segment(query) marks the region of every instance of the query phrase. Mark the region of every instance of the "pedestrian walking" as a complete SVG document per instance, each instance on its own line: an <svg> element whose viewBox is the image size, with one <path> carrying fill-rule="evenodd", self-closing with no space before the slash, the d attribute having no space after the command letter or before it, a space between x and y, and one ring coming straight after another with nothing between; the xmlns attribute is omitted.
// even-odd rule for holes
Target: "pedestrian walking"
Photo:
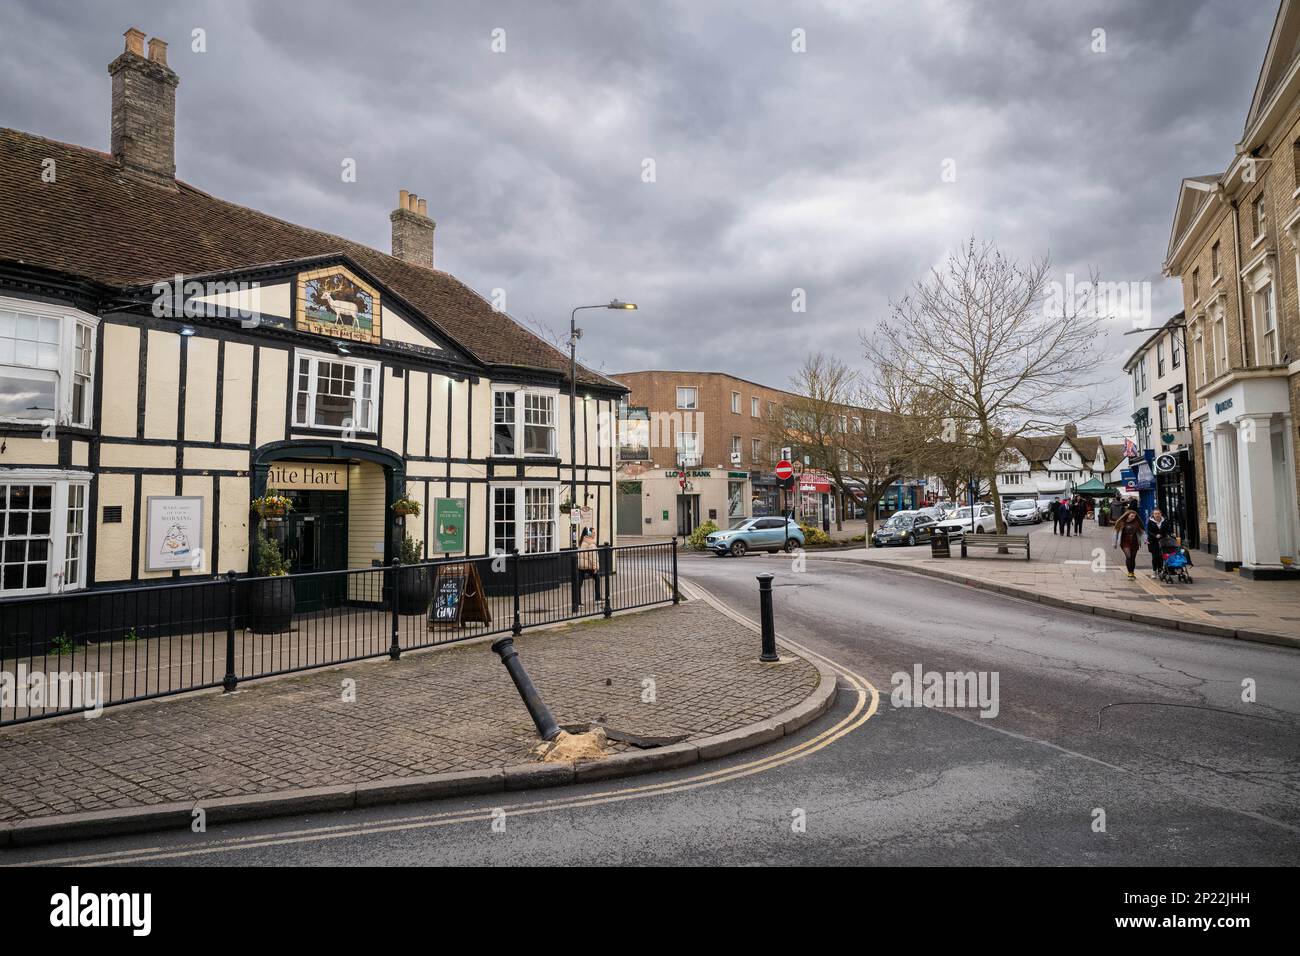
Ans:
<svg viewBox="0 0 1300 956"><path fill-rule="evenodd" d="M1072 520L1071 501L1067 498L1061 498L1060 507L1058 512L1062 525L1063 533L1066 537L1071 536Z"/></svg>
<svg viewBox="0 0 1300 956"><path fill-rule="evenodd" d="M1162 511L1157 507L1152 512L1146 526L1147 545L1151 556L1153 578L1158 578L1163 567L1162 548L1173 543L1173 528L1172 521L1163 515Z"/></svg>
<svg viewBox="0 0 1300 956"><path fill-rule="evenodd" d="M1135 563L1137 553L1142 541L1143 531L1141 518L1138 512L1137 501L1130 500L1126 506L1125 510L1115 523L1115 546L1124 552L1127 575L1130 580L1135 579Z"/></svg>
<svg viewBox="0 0 1300 956"><path fill-rule="evenodd" d="M582 598L587 579L591 578L594 588L596 605L601 602L601 590L599 570L599 560L594 531L590 528L583 527L579 544L578 560L579 582L579 594Z"/></svg>
<svg viewBox="0 0 1300 956"><path fill-rule="evenodd" d="M1082 496L1076 496L1071 508L1074 525L1074 533L1081 536L1082 530L1082 526L1087 510L1087 505Z"/></svg>
<svg viewBox="0 0 1300 956"><path fill-rule="evenodd" d="M1051 499L1048 507L1049 515L1053 523L1053 534L1056 535L1060 534L1059 501L1055 499Z"/></svg>

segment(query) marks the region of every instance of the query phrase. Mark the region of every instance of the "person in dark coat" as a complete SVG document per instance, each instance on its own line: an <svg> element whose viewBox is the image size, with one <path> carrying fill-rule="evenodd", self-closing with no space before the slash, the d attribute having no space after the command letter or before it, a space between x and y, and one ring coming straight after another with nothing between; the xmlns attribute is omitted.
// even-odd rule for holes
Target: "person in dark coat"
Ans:
<svg viewBox="0 0 1300 956"><path fill-rule="evenodd" d="M1082 496L1076 496L1071 507L1071 513L1073 518L1074 528L1074 532L1077 536L1082 533L1082 525L1087 512L1087 504Z"/></svg>
<svg viewBox="0 0 1300 956"><path fill-rule="evenodd" d="M1158 577L1163 566L1162 547L1173 542L1174 530L1171 519L1165 517L1160 509L1156 508L1152 512L1146 526L1147 545L1151 555L1152 567L1152 578Z"/></svg>
<svg viewBox="0 0 1300 956"><path fill-rule="evenodd" d="M1058 514L1062 527L1062 533L1066 536L1071 536L1072 519L1071 504L1069 498L1063 498L1060 502Z"/></svg>
<svg viewBox="0 0 1300 956"><path fill-rule="evenodd" d="M1141 544L1143 533L1143 526L1136 501L1130 500L1121 516L1115 521L1115 546L1123 551L1128 578L1131 580L1135 578L1135 564L1137 552Z"/></svg>
<svg viewBox="0 0 1300 956"><path fill-rule="evenodd" d="M1059 510L1060 504L1058 500L1052 499L1049 504L1048 511L1053 523L1053 531L1054 535L1060 534L1060 525Z"/></svg>

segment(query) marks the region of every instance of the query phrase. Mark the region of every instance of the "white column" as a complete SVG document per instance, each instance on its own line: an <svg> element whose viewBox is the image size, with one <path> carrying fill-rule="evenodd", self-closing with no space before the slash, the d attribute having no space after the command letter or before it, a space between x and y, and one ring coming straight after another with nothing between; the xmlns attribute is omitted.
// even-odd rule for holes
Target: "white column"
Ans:
<svg viewBox="0 0 1300 956"><path fill-rule="evenodd" d="M1239 493L1242 534L1241 562L1250 567L1280 568L1280 545L1277 526L1279 498L1275 487L1271 435L1271 414L1248 414L1237 417L1238 431Z"/></svg>
<svg viewBox="0 0 1300 956"><path fill-rule="evenodd" d="M1218 560L1225 562L1240 562L1240 532L1241 524L1237 488L1237 448L1236 431L1232 425L1222 425L1212 430L1214 450L1213 457L1216 474L1216 521Z"/></svg>

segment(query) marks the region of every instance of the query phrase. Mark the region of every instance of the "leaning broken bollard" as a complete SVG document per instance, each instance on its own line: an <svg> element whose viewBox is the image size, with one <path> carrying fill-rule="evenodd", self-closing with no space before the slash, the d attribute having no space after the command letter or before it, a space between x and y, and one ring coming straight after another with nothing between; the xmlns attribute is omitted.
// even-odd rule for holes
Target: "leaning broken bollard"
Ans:
<svg viewBox="0 0 1300 956"><path fill-rule="evenodd" d="M515 649L513 637L508 636L498 640L491 645L491 650L500 656L510 675L539 733L544 740L553 741L562 731L553 716L541 698L519 659Z"/></svg>

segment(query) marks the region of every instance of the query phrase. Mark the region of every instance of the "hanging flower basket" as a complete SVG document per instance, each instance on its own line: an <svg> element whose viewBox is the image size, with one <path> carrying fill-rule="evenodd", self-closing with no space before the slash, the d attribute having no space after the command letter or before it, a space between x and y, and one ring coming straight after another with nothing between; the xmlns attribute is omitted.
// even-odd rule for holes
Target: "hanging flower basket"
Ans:
<svg viewBox="0 0 1300 956"><path fill-rule="evenodd" d="M421 511L421 507L419 502L405 495L396 500L391 507L392 511L399 517L414 516L420 515Z"/></svg>
<svg viewBox="0 0 1300 956"><path fill-rule="evenodd" d="M293 502L286 496L273 493L269 493L251 501L251 509L263 519L283 518L288 512L293 510Z"/></svg>

